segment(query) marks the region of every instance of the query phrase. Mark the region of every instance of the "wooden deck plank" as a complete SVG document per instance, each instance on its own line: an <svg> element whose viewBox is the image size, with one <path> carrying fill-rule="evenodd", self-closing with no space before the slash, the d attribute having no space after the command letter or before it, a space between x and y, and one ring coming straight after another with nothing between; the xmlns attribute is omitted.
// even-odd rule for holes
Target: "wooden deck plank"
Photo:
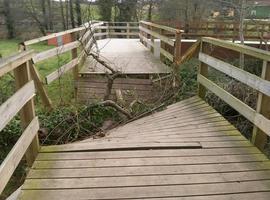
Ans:
<svg viewBox="0 0 270 200"><path fill-rule="evenodd" d="M232 172L257 171L270 170L270 161L265 161L263 162L254 162L232 163L226 163L194 165L188 165L154 166L148 166L126 167L116 167L110 168L106 167L92 168L84 168L62 169L34 169L29 172L28 179L39 179L62 178L80 178L103 177L112 177L135 176L163 175L195 174L213 173Z"/></svg>
<svg viewBox="0 0 270 200"><path fill-rule="evenodd" d="M165 150L152 150L130 151L120 151L100 152L102 151L96 152L77 152L55 153L39 153L39 154L36 160L38 161L61 160L89 160L102 159L125 158L136 158L159 157L179 157L202 156L226 155L235 155L258 154L262 154L257 148L253 147L245 147L243 148L221 148L214 151L210 149L191 149L171 150L173 149Z"/></svg>
<svg viewBox="0 0 270 200"><path fill-rule="evenodd" d="M111 64L115 70L118 70L125 74L160 74L164 73L166 74L171 71L169 67L164 64L157 58L153 56L149 50L140 43L139 39L106 39L97 41L98 46L103 47L100 52L101 58L106 58L106 61ZM105 74L108 70L91 58L87 58L85 66L80 73L83 74ZM117 49L117 51L114 50Z"/></svg>
<svg viewBox="0 0 270 200"><path fill-rule="evenodd" d="M248 181L265 180L270 180L270 170L268 171L239 172L212 173L210 174L199 174L177 175L169 175L147 176L140 176L118 177L111 177L91 178L69 179L36 179L26 180L23 187L24 190L32 190L65 189L97 188L131 187L142 186L151 186L174 185L203 184L208 183L215 183L238 182Z"/></svg>
<svg viewBox="0 0 270 200"><path fill-rule="evenodd" d="M148 198L171 197L179 197L209 195L226 194L258 192L270 192L270 180L263 180L261 181L256 181L232 183L219 183L205 184L183 185L164 186L133 187L113 188L82 189L64 190L22 190L23 198L18 199L27 199L52 200L61 198L62 199L121 199L142 198L140 199Z"/></svg>
<svg viewBox="0 0 270 200"><path fill-rule="evenodd" d="M168 166L173 165L183 165L198 164L223 163L247 162L254 162L269 161L264 155L258 154L253 154L251 155L224 155L204 157L199 156L183 157L164 157L142 158L136 158L114 159L96 159L95 161L91 160L80 160L42 161L36 161L33 166L34 169L57 169L78 168L89 168L104 167L137 166L160 166L164 165Z"/></svg>
<svg viewBox="0 0 270 200"><path fill-rule="evenodd" d="M114 138L129 137L129 135L144 136L152 136L157 135L155 136L166 135L171 135L169 136L178 135L183 135L188 134L192 136L193 135L202 135L211 133L231 131L237 131L238 136L239 135L240 135L239 131L235 130L237 129L233 126L231 125L227 125L223 126L219 126L207 127L203 129L195 129L191 130L187 129L184 130L176 128L175 129L153 130L149 131L137 130L137 132L130 134L126 134L129 132L124 131L118 132L111 134L110 132L108 138Z"/></svg>
<svg viewBox="0 0 270 200"><path fill-rule="evenodd" d="M254 199L268 200L270 192L270 160L256 148L233 126L223 117L207 104L197 97L166 107L166 109L109 131L107 137L99 139L88 139L84 141L66 145L42 147L22 189L20 200L36 199L43 200L95 199L106 200L134 199L195 200L217 199L226 200L249 200Z"/></svg>

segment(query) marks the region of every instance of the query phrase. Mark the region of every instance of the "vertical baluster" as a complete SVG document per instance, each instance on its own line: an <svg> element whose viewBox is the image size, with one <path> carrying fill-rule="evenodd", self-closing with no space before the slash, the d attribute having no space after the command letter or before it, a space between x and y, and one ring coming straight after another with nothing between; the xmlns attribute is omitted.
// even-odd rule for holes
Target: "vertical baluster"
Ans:
<svg viewBox="0 0 270 200"><path fill-rule="evenodd" d="M261 93L260 92L258 98L257 102L257 106L256 110L259 114L260 113L267 118L270 119L270 97ZM252 140L253 144L263 151L265 146L267 142L267 135L257 127L255 125L253 131ZM263 62L263 66L261 78L266 80L270 81L270 62L264 61Z"/></svg>
<svg viewBox="0 0 270 200"><path fill-rule="evenodd" d="M14 70L15 82L16 86L16 90L18 90L24 86L27 83L32 80L30 73L29 66L29 60L28 62L21 65ZM31 99L24 106L21 110L20 112L20 116L22 129L25 129L35 117L34 101L35 100ZM27 165L30 167L33 163L34 162L39 150L39 145L38 132L31 144L26 152L25 156L26 156Z"/></svg>

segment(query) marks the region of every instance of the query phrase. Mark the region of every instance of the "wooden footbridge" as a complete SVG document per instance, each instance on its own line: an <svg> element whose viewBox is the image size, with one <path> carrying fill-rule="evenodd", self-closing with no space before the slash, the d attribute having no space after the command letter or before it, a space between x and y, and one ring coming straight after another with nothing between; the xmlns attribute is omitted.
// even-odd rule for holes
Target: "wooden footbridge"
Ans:
<svg viewBox="0 0 270 200"><path fill-rule="evenodd" d="M139 30L140 41L136 39L138 35L138 27L134 25L113 26L109 23L97 23L33 40L23 43L22 51L11 57L0 61L0 77L14 70L17 92L0 106L0 129L1 131L20 110L23 133L0 167L0 191L1 193L24 155L30 169L24 184L10 199L29 200L77 200L118 199L209 200L215 199L230 200L268 200L270 196L270 161L261 151L267 142L270 132L270 52L213 38L203 38L196 44L201 48L198 56L200 63L198 74L198 96L168 106L163 110L113 129L102 139L90 139L75 143L56 146L40 146L37 133L39 128L38 116L35 116L34 99L36 89L47 108L51 106L44 84L49 84L73 69L75 91L79 93L80 89L78 82L83 82L82 78L94 79L95 74L107 74L101 66L93 63L87 52L95 42L95 38L109 44L101 50L101 55L111 58L108 62L118 61L119 54L123 61L126 55L129 61L124 67L127 76L131 76L129 83L136 86L140 85L139 79L144 83L150 74L169 74L172 69L162 62L180 64L191 55L181 55L181 31L171 28L147 22L141 22ZM252 141L248 141L240 132L205 101L206 91L212 92L254 124ZM257 108L253 109L215 83L207 72L214 69L258 91ZM215 55L215 48L226 49L262 61L262 76L257 76L230 64ZM56 71L46 77L46 82L42 81L35 64L68 51L72 51L72 60L65 64ZM44 41L70 33L74 41L37 54L30 50L28 45ZM126 86L121 77L114 88ZM151 49L152 56L140 42ZM167 37L168 32L175 34L175 38ZM116 36L125 37L121 39L112 39ZM82 71L78 71L82 65ZM119 46L115 45L115 40Z"/></svg>

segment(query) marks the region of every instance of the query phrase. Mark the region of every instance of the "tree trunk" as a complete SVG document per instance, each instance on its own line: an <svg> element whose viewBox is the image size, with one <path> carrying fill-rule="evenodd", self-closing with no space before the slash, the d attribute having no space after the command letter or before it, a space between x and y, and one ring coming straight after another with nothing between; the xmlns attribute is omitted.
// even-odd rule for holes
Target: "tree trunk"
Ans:
<svg viewBox="0 0 270 200"><path fill-rule="evenodd" d="M62 25L64 30L67 30L65 18L64 9L63 0L60 0L60 5L61 13Z"/></svg>
<svg viewBox="0 0 270 200"><path fill-rule="evenodd" d="M152 16L153 4L153 0L150 0L149 4L148 15L148 21L152 21Z"/></svg>
<svg viewBox="0 0 270 200"><path fill-rule="evenodd" d="M10 0L4 0L4 13L6 25L8 32L8 38L11 39L15 37L14 24L11 12L10 4Z"/></svg>
<svg viewBox="0 0 270 200"><path fill-rule="evenodd" d="M46 30L50 29L48 27L48 17L46 7L46 0L41 0L42 15L43 17L43 26Z"/></svg>
<svg viewBox="0 0 270 200"><path fill-rule="evenodd" d="M72 28L75 28L76 27L74 15L73 8L73 0L69 0L69 4L70 16Z"/></svg>
<svg viewBox="0 0 270 200"><path fill-rule="evenodd" d="M82 25L82 18L81 13L80 0L76 0L75 2L76 6L76 10L77 20L77 25L80 26Z"/></svg>
<svg viewBox="0 0 270 200"><path fill-rule="evenodd" d="M69 29L69 2L67 1L65 1L66 11L66 29Z"/></svg>
<svg viewBox="0 0 270 200"><path fill-rule="evenodd" d="M246 0L240 0L240 11L239 15L240 13L239 20L239 38L242 45L244 45L244 26L245 14L246 4ZM241 69L242 68L243 70L244 66L244 54L242 53L240 53L239 64Z"/></svg>
<svg viewBox="0 0 270 200"><path fill-rule="evenodd" d="M53 21L52 16L53 18L52 11L52 4L51 0L47 0L48 8L48 25L50 30L53 30Z"/></svg>

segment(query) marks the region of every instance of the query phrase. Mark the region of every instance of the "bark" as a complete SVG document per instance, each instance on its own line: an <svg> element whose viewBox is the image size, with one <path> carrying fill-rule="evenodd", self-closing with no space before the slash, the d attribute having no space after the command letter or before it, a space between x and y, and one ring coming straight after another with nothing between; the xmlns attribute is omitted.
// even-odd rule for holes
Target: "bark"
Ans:
<svg viewBox="0 0 270 200"><path fill-rule="evenodd" d="M75 2L76 8L77 23L78 26L81 26L82 24L82 17L81 13L80 0L76 0Z"/></svg>
<svg viewBox="0 0 270 200"><path fill-rule="evenodd" d="M66 29L69 29L69 2L67 1L65 1L66 11Z"/></svg>
<svg viewBox="0 0 270 200"><path fill-rule="evenodd" d="M46 27L44 21L46 19L43 19L43 21L39 19L38 14L37 16L38 11L36 11L34 4L33 6L33 2L34 1L30 0L29 8L28 6L26 7L28 11L30 16L35 20L41 33L45 36L46 34ZM44 4L45 11L44 9L43 11L43 6L42 2L46 0L41 0L42 15L44 10L45 12L46 10L46 4Z"/></svg>
<svg viewBox="0 0 270 200"><path fill-rule="evenodd" d="M69 7L70 13L70 17L72 28L75 28L76 27L74 15L73 8L73 0L69 0Z"/></svg>
<svg viewBox="0 0 270 200"><path fill-rule="evenodd" d="M148 15L148 21L152 21L152 16L153 4L153 0L150 0L149 4Z"/></svg>
<svg viewBox="0 0 270 200"><path fill-rule="evenodd" d="M10 1L11 0L4 0L4 11L5 21L8 32L8 38L11 39L15 37L14 23L13 20L11 12Z"/></svg>
<svg viewBox="0 0 270 200"><path fill-rule="evenodd" d="M43 26L47 31L49 29L48 24L48 18L46 6L46 0L41 0L41 6L42 12L43 22Z"/></svg>
<svg viewBox="0 0 270 200"><path fill-rule="evenodd" d="M48 24L49 30L53 30L53 19L52 8L52 4L51 0L47 0L48 10Z"/></svg>
<svg viewBox="0 0 270 200"><path fill-rule="evenodd" d="M100 103L101 105L106 106L112 107L116 109L116 110L120 112L130 119L132 119L132 115L126 110L117 104L113 101L109 100L107 100L105 101Z"/></svg>
<svg viewBox="0 0 270 200"><path fill-rule="evenodd" d="M246 0L240 0L241 2L240 8L239 27L239 38L242 45L244 45L244 26L245 14L246 4ZM240 57L239 62L240 68L244 69L244 54L242 53L240 53Z"/></svg>
<svg viewBox="0 0 270 200"><path fill-rule="evenodd" d="M64 9L63 0L60 0L60 5L61 15L62 25L64 30L67 30L66 22L65 17Z"/></svg>

